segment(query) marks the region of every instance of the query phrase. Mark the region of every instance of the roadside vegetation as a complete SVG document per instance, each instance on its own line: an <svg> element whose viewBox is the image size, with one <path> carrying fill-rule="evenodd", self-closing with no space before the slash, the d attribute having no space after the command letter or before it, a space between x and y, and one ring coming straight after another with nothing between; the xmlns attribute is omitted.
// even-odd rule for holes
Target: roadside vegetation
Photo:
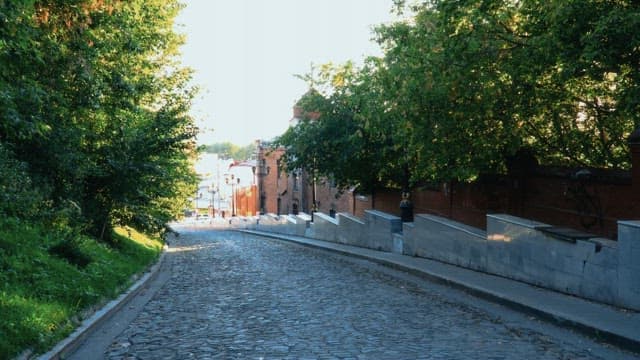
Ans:
<svg viewBox="0 0 640 360"><path fill-rule="evenodd" d="M120 293L129 283L132 276L149 266L158 256L167 223L179 216L198 183L192 165L197 153L195 138L198 130L188 112L196 90L189 85L191 71L180 64L178 51L184 37L174 32L174 20L181 8L178 0L89 0L33 1L9 0L0 3L0 359L11 358L26 350L45 351L75 327L87 311Z"/></svg>
<svg viewBox="0 0 640 360"><path fill-rule="evenodd" d="M26 350L38 353L45 352L72 332L94 308L114 298L132 284L134 276L148 267L159 255L162 245L160 239L149 238L131 229L119 228L113 235L114 245L107 245L89 237L60 230L56 231L37 225L33 226L16 219L0 219L0 327L0 358L9 359Z"/></svg>

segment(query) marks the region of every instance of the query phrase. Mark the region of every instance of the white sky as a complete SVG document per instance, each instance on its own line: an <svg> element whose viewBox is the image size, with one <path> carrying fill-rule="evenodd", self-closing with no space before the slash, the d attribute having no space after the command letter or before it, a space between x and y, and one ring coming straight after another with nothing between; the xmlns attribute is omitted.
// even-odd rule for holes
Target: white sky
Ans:
<svg viewBox="0 0 640 360"><path fill-rule="evenodd" d="M293 75L309 73L312 63L318 65L328 62L343 63L350 59L360 64L367 55L380 55L380 48L372 40L372 26L392 21L392 0L181 0L187 5L178 20L178 31L187 35L187 42L182 49L184 65L195 68L194 83L202 88L194 104L192 112L201 131L197 141L202 144L229 141L242 147L258 139L270 139L284 132L292 115L292 106L307 89L307 85Z"/></svg>

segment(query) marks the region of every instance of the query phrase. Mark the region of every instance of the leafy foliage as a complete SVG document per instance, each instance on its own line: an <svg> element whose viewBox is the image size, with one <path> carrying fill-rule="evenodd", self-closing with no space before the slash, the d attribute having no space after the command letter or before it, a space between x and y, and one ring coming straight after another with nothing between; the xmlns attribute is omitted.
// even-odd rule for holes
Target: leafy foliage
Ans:
<svg viewBox="0 0 640 360"><path fill-rule="evenodd" d="M630 164L625 138L640 125L638 68L640 64L640 4L621 0L536 1L484 0L447 1L432 0L414 2L396 1L396 10L414 13L408 20L377 27L375 34L384 51L383 58L369 59L363 68L322 66L319 73L305 76L311 89L298 103L309 113L320 113L318 120L304 120L278 139L291 153L286 156L287 166L318 170L323 175L334 174L343 186L356 184L369 191L378 186L411 186L428 181L472 181L482 174L507 172L507 162L517 154L531 154L544 164L626 169Z"/></svg>
<svg viewBox="0 0 640 360"><path fill-rule="evenodd" d="M39 211L49 210L58 217L70 207L80 208L71 222L95 236L108 240L114 225L128 225L154 232L162 231L166 222L178 214L196 182L190 163L196 152L194 139L197 130L187 114L194 91L187 86L191 71L180 67L178 50L183 38L173 31L173 20L182 6L176 1L152 0L117 1L113 0L76 0L54 1L36 1L0 1L0 144L4 163L21 169L21 177L43 198L48 209L41 206ZM5 209L7 215L16 215L15 210ZM24 205L28 205L28 196L24 196ZM21 199L15 207L24 207Z"/></svg>
<svg viewBox="0 0 640 360"><path fill-rule="evenodd" d="M255 144L249 144L245 146L240 146L233 144L229 142L225 142L221 143L216 143L204 146L203 152L219 154L225 157L229 157L236 160L246 160L250 159L255 156Z"/></svg>
<svg viewBox="0 0 640 360"><path fill-rule="evenodd" d="M11 153L0 142L0 214L28 219L36 218L45 196L41 189L36 189L28 173L26 164L15 160Z"/></svg>

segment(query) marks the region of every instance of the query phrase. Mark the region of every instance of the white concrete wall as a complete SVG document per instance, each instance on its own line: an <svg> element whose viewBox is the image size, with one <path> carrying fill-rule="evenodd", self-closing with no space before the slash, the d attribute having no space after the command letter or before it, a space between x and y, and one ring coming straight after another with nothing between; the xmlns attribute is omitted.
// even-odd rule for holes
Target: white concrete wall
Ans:
<svg viewBox="0 0 640 360"><path fill-rule="evenodd" d="M622 221L618 223L618 283L618 292L621 304L627 307L640 310L640 221Z"/></svg>
<svg viewBox="0 0 640 360"><path fill-rule="evenodd" d="M338 221L330 216L322 213L316 212L313 216L313 221L310 226L307 232L308 237L321 240L333 242L337 242L337 235Z"/></svg>
<svg viewBox="0 0 640 360"><path fill-rule="evenodd" d="M485 271L487 259L487 239L486 232L470 226L440 217L426 214L419 214L414 217L414 223L411 235L405 237L404 241L409 244L406 250L411 251L408 255L429 258L477 270Z"/></svg>
<svg viewBox="0 0 640 360"><path fill-rule="evenodd" d="M615 242L605 239L596 238L571 242L558 239L540 231L551 226L511 216L498 214L487 216L487 271L491 273L602 302L618 304L617 296L618 290L617 275L618 261L617 256L618 248Z"/></svg>
<svg viewBox="0 0 640 360"><path fill-rule="evenodd" d="M365 241L365 232L366 226L365 222L358 218L349 214L342 213L338 213L337 218L339 226L339 230L337 234L337 242L344 244L362 247L367 247Z"/></svg>
<svg viewBox="0 0 640 360"><path fill-rule="evenodd" d="M366 210L364 221L366 225L366 229L364 241L363 241L366 247L376 250L391 252L393 249L393 234L402 232L402 223L401 218L376 210Z"/></svg>

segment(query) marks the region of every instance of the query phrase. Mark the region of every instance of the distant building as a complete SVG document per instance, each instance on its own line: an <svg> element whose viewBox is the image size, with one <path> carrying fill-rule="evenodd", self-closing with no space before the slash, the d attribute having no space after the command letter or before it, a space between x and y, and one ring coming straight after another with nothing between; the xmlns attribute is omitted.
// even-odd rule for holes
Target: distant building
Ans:
<svg viewBox="0 0 640 360"><path fill-rule="evenodd" d="M217 189L217 179L220 167L224 168L228 166L227 160L223 160L216 154L203 153L199 155L198 159L194 165L195 171L199 178L199 184L196 193L193 197L193 211L194 215L199 215L208 214L212 217L215 212L215 208L220 205L216 203L216 199L219 195Z"/></svg>
<svg viewBox="0 0 640 360"><path fill-rule="evenodd" d="M281 159L285 152L285 148L275 148L268 142L257 140L256 145L257 160L256 175L260 197L259 202L259 209L261 213L287 214L296 214L300 212L311 213L315 197L317 211L333 215L338 212L352 212L353 195L351 191L341 192L336 188L335 183L329 179L321 179L314 184L309 174L301 170L296 170L285 172L282 168ZM296 106L293 110L293 117L289 122L290 126L296 126L302 117L302 109Z"/></svg>
<svg viewBox="0 0 640 360"><path fill-rule="evenodd" d="M222 158L218 154L202 153L195 165L195 170L200 180L197 191L193 198L193 207L195 214L202 215L207 214L211 216L231 216L236 213L246 216L255 214L257 210L257 194L257 189L253 189L256 185L252 169L255 165L255 161L240 163L228 158Z"/></svg>
<svg viewBox="0 0 640 360"><path fill-rule="evenodd" d="M258 212L258 199L257 178L255 174L256 163L255 159L242 162L234 163L229 166L228 171L224 176L224 184L231 189L231 215L244 216L255 216Z"/></svg>
<svg viewBox="0 0 640 360"><path fill-rule="evenodd" d="M257 161L256 172L260 196L259 201L259 207L260 213L287 214L295 214L308 208L308 203L305 197L306 193L304 189L305 178L300 171L293 171L288 173L282 168L281 159L285 151L283 148L273 148L270 143L262 141L256 141L257 153Z"/></svg>

